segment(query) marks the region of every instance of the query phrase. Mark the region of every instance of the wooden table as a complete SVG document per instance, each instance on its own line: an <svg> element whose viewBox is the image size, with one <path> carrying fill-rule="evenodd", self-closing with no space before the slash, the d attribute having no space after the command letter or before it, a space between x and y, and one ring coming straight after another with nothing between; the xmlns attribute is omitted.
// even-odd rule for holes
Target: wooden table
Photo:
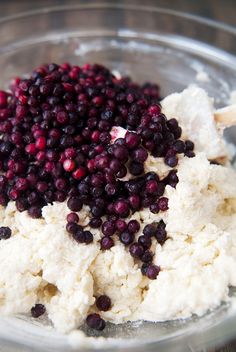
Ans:
<svg viewBox="0 0 236 352"><path fill-rule="evenodd" d="M143 5L152 5L160 7L165 7L206 17L230 24L231 25L236 26L236 0L161 0L129 0L131 1L120 0L119 3L133 3ZM94 3L94 1L88 0L14 0L0 0L0 16L2 17L12 15L24 11L50 6L80 3ZM236 352L236 340L219 349L213 349L206 351L201 352Z"/></svg>

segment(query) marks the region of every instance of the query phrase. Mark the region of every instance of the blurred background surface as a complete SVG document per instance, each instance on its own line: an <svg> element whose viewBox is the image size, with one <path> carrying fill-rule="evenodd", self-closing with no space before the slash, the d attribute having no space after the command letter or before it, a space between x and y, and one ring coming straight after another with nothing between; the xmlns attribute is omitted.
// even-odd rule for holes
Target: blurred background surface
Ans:
<svg viewBox="0 0 236 352"><path fill-rule="evenodd" d="M118 3L121 4L127 3L141 5L149 5L169 8L180 11L191 13L224 22L231 25L236 25L236 0L144 0L111 0L105 1L105 0L100 2ZM100 1L84 0L0 0L0 17L5 16L12 15L18 12L31 10L48 6L75 4L79 3L83 4L95 3Z"/></svg>

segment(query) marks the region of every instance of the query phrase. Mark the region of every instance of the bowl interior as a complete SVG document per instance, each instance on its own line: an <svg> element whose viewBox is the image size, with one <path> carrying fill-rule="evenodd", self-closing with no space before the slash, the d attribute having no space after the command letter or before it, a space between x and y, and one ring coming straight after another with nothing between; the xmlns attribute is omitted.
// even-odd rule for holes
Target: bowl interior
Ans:
<svg viewBox="0 0 236 352"><path fill-rule="evenodd" d="M123 75L129 75L138 82L152 81L158 83L161 87L163 96L173 92L182 90L191 83L196 83L203 87L215 98L218 105L223 105L227 100L231 91L236 87L236 60L232 53L231 46L236 34L227 31L190 17L162 9L144 8L100 5L96 6L60 7L53 9L46 9L42 12L38 11L27 16L19 16L13 19L3 20L0 24L6 34L0 41L0 64L3 69L1 73L0 84L5 85L8 80L17 75L25 74L42 63L51 62L61 63L66 61L81 65L88 62L102 63L112 69L118 71ZM200 76L202 72L208 73L204 77ZM228 52L221 50L218 46L228 50ZM217 44L218 48L209 44Z"/></svg>

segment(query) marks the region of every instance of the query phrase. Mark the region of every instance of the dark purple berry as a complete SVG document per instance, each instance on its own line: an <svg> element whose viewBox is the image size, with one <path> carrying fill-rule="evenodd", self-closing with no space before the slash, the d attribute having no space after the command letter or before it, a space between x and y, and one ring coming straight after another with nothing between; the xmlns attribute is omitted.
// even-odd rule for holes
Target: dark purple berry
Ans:
<svg viewBox="0 0 236 352"><path fill-rule="evenodd" d="M11 229L8 227L0 227L0 240L5 240L10 238L12 233Z"/></svg>
<svg viewBox="0 0 236 352"><path fill-rule="evenodd" d="M129 170L132 175L137 176L141 175L144 171L144 168L143 163L132 161L131 161L129 165Z"/></svg>
<svg viewBox="0 0 236 352"><path fill-rule="evenodd" d="M29 215L33 218L40 218L42 214L41 209L39 206L31 206L28 210Z"/></svg>
<svg viewBox="0 0 236 352"><path fill-rule="evenodd" d="M70 223L78 223L79 221L79 216L75 213L71 213L67 215L67 222Z"/></svg>
<svg viewBox="0 0 236 352"><path fill-rule="evenodd" d="M129 200L129 204L131 208L131 209L136 210L138 210L140 207L140 197L137 195L132 195L127 199Z"/></svg>
<svg viewBox="0 0 236 352"><path fill-rule="evenodd" d="M144 263L143 265L142 263L141 269L142 275L144 275L145 276L147 272L148 266L149 268L150 263Z"/></svg>
<svg viewBox="0 0 236 352"><path fill-rule="evenodd" d="M108 296L104 295L100 295L102 296L97 297L96 301L96 305L98 309L98 310L103 311L108 311L111 307L111 300Z"/></svg>
<svg viewBox="0 0 236 352"><path fill-rule="evenodd" d="M115 158L111 160L110 163L109 167L112 171L117 172L120 170L121 166L122 165L118 159Z"/></svg>
<svg viewBox="0 0 236 352"><path fill-rule="evenodd" d="M125 161L128 159L128 151L126 147L122 146L115 146L113 153L114 155L118 160Z"/></svg>
<svg viewBox="0 0 236 352"><path fill-rule="evenodd" d="M119 232L123 232L127 229L127 225L125 221L121 219L117 219L119 220L116 220L116 225L115 223L116 228Z"/></svg>
<svg viewBox="0 0 236 352"><path fill-rule="evenodd" d="M114 234L115 230L115 223L112 221L105 221L102 226L102 231L105 236L112 236Z"/></svg>
<svg viewBox="0 0 236 352"><path fill-rule="evenodd" d="M144 227L143 232L145 236L151 237L155 235L156 233L156 231L157 227L155 223L151 223L153 224L149 224Z"/></svg>
<svg viewBox="0 0 236 352"><path fill-rule="evenodd" d="M145 177L146 181L154 180L155 181L159 181L159 177L158 176L155 172L151 171L153 172L149 172L145 174Z"/></svg>
<svg viewBox="0 0 236 352"><path fill-rule="evenodd" d="M187 151L192 151L194 148L194 143L191 141L190 140L186 140L185 143L186 152Z"/></svg>
<svg viewBox="0 0 236 352"><path fill-rule="evenodd" d="M138 232L140 228L140 225L138 221L136 220L131 220L130 222L129 220L128 227L128 232L132 233L134 234Z"/></svg>
<svg viewBox="0 0 236 352"><path fill-rule="evenodd" d="M153 280L156 279L160 271L160 267L156 265L152 264L150 265L149 265L146 271L146 275L149 279Z"/></svg>
<svg viewBox="0 0 236 352"><path fill-rule="evenodd" d="M35 306L31 308L31 313L32 317L37 318L42 315L46 312L46 309L44 305L40 304L36 304Z"/></svg>
<svg viewBox="0 0 236 352"><path fill-rule="evenodd" d="M141 257L141 261L145 263L150 263L152 261L153 257L153 253L151 251L147 250L146 250Z"/></svg>
<svg viewBox="0 0 236 352"><path fill-rule="evenodd" d="M87 244L89 244L93 242L93 236L91 232L89 231L84 231L84 235L85 237L84 242Z"/></svg>
<svg viewBox="0 0 236 352"><path fill-rule="evenodd" d="M185 153L185 156L190 157L188 158L192 158L195 157L195 153L193 151L189 150L188 149Z"/></svg>
<svg viewBox="0 0 236 352"><path fill-rule="evenodd" d="M133 256L135 258L139 258L143 255L144 251L144 250L143 246L137 243L134 243L130 246L129 251L132 257Z"/></svg>
<svg viewBox="0 0 236 352"><path fill-rule="evenodd" d="M164 211L166 211L168 208L168 198L164 197L161 198L160 197L157 203L159 208L159 210Z"/></svg>
<svg viewBox="0 0 236 352"><path fill-rule="evenodd" d="M77 234L75 233L79 230L81 230L81 226L74 222L68 222L66 226L66 228L67 232L73 234Z"/></svg>
<svg viewBox="0 0 236 352"><path fill-rule="evenodd" d="M164 160L167 165L171 167L173 167L177 166L178 162L178 158L175 156L166 156Z"/></svg>
<svg viewBox="0 0 236 352"><path fill-rule="evenodd" d="M148 180L150 181L147 181L146 185L146 189L147 193L152 194L157 193L159 190L157 181L153 180Z"/></svg>
<svg viewBox="0 0 236 352"><path fill-rule="evenodd" d="M134 132L132 132L128 131L125 136L125 140L126 146L130 149L132 149L136 147L140 144L141 140L140 136L138 135Z"/></svg>
<svg viewBox="0 0 236 352"><path fill-rule="evenodd" d="M103 330L105 327L105 321L101 318L99 314L95 313L94 313L87 316L86 321L87 325L91 328L99 331Z"/></svg>
<svg viewBox="0 0 236 352"><path fill-rule="evenodd" d="M174 143L173 147L177 153L184 153L186 147L184 142L180 140L178 140Z"/></svg>
<svg viewBox="0 0 236 352"><path fill-rule="evenodd" d="M122 178L126 176L127 172L127 170L125 166L123 165L122 164L119 170L116 174L117 179L118 178Z"/></svg>
<svg viewBox="0 0 236 352"><path fill-rule="evenodd" d="M81 198L76 197L72 197L68 199L67 204L68 207L71 211L76 212L80 211L82 209L82 205L83 205L80 199Z"/></svg>
<svg viewBox="0 0 236 352"><path fill-rule="evenodd" d="M104 213L103 207L102 209L101 207L94 205L96 206L92 206L91 211L92 215L95 217L99 217L103 215Z"/></svg>
<svg viewBox="0 0 236 352"><path fill-rule="evenodd" d="M143 246L143 247L147 249L151 247L152 243L151 237L143 235L141 235L138 239L138 243Z"/></svg>
<svg viewBox="0 0 236 352"><path fill-rule="evenodd" d="M16 207L18 211L22 212L28 209L29 205L28 201L24 198L19 198L21 199L16 200Z"/></svg>
<svg viewBox="0 0 236 352"><path fill-rule="evenodd" d="M133 160L137 162L142 163L147 159L148 155L147 151L144 148L140 147L136 149L132 152L131 156Z"/></svg>
<svg viewBox="0 0 236 352"><path fill-rule="evenodd" d="M108 196L114 196L117 192L118 190L116 185L110 184L108 183L105 187L105 192L106 192Z"/></svg>
<svg viewBox="0 0 236 352"><path fill-rule="evenodd" d="M156 193L158 197L159 195L159 197L163 195L165 190L165 184L163 182L159 182L157 185L157 189Z"/></svg>
<svg viewBox="0 0 236 352"><path fill-rule="evenodd" d="M151 204L149 208L152 213L157 214L158 213L160 209L159 208L158 203L154 203L152 204Z"/></svg>
<svg viewBox="0 0 236 352"><path fill-rule="evenodd" d="M163 245L167 238L166 225L162 219L158 224L156 228L155 236L159 244Z"/></svg>
<svg viewBox="0 0 236 352"><path fill-rule="evenodd" d="M127 202L124 200L120 200L116 202L114 206L115 213L119 216L123 217L127 217L129 213L129 208Z"/></svg>
<svg viewBox="0 0 236 352"><path fill-rule="evenodd" d="M90 227L95 228L99 228L102 224L102 219L100 218L93 217L90 221L89 223Z"/></svg>
<svg viewBox="0 0 236 352"><path fill-rule="evenodd" d="M103 237L101 240L101 249L103 250L107 250L114 246L114 242L112 238L110 237Z"/></svg>
<svg viewBox="0 0 236 352"><path fill-rule="evenodd" d="M126 246L131 244L134 240L134 234L129 233L128 231L123 231L125 232L122 232L119 236L120 241L125 245L126 245Z"/></svg>
<svg viewBox="0 0 236 352"><path fill-rule="evenodd" d="M83 230L81 229L76 229L78 230L74 233L72 235L74 239L75 240L79 243L85 243L86 239L86 236Z"/></svg>

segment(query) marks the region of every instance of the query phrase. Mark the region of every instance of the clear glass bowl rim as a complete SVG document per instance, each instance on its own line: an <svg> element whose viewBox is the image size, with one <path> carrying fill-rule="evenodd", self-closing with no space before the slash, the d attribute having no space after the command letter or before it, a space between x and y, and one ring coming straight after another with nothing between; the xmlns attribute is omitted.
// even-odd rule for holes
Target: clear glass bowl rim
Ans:
<svg viewBox="0 0 236 352"><path fill-rule="evenodd" d="M128 4L114 4L103 2L102 3L92 4L78 4L50 6L33 10L21 12L15 15L11 15L0 18L0 25L11 21L41 14L46 14L52 12L61 11L82 10L89 10L110 9L142 11L152 12L170 15L190 20L199 23L204 24L210 27L223 30L231 34L236 35L236 29L234 26L221 22L200 16L189 13L185 13L180 11L169 9L164 7L148 6Z"/></svg>

